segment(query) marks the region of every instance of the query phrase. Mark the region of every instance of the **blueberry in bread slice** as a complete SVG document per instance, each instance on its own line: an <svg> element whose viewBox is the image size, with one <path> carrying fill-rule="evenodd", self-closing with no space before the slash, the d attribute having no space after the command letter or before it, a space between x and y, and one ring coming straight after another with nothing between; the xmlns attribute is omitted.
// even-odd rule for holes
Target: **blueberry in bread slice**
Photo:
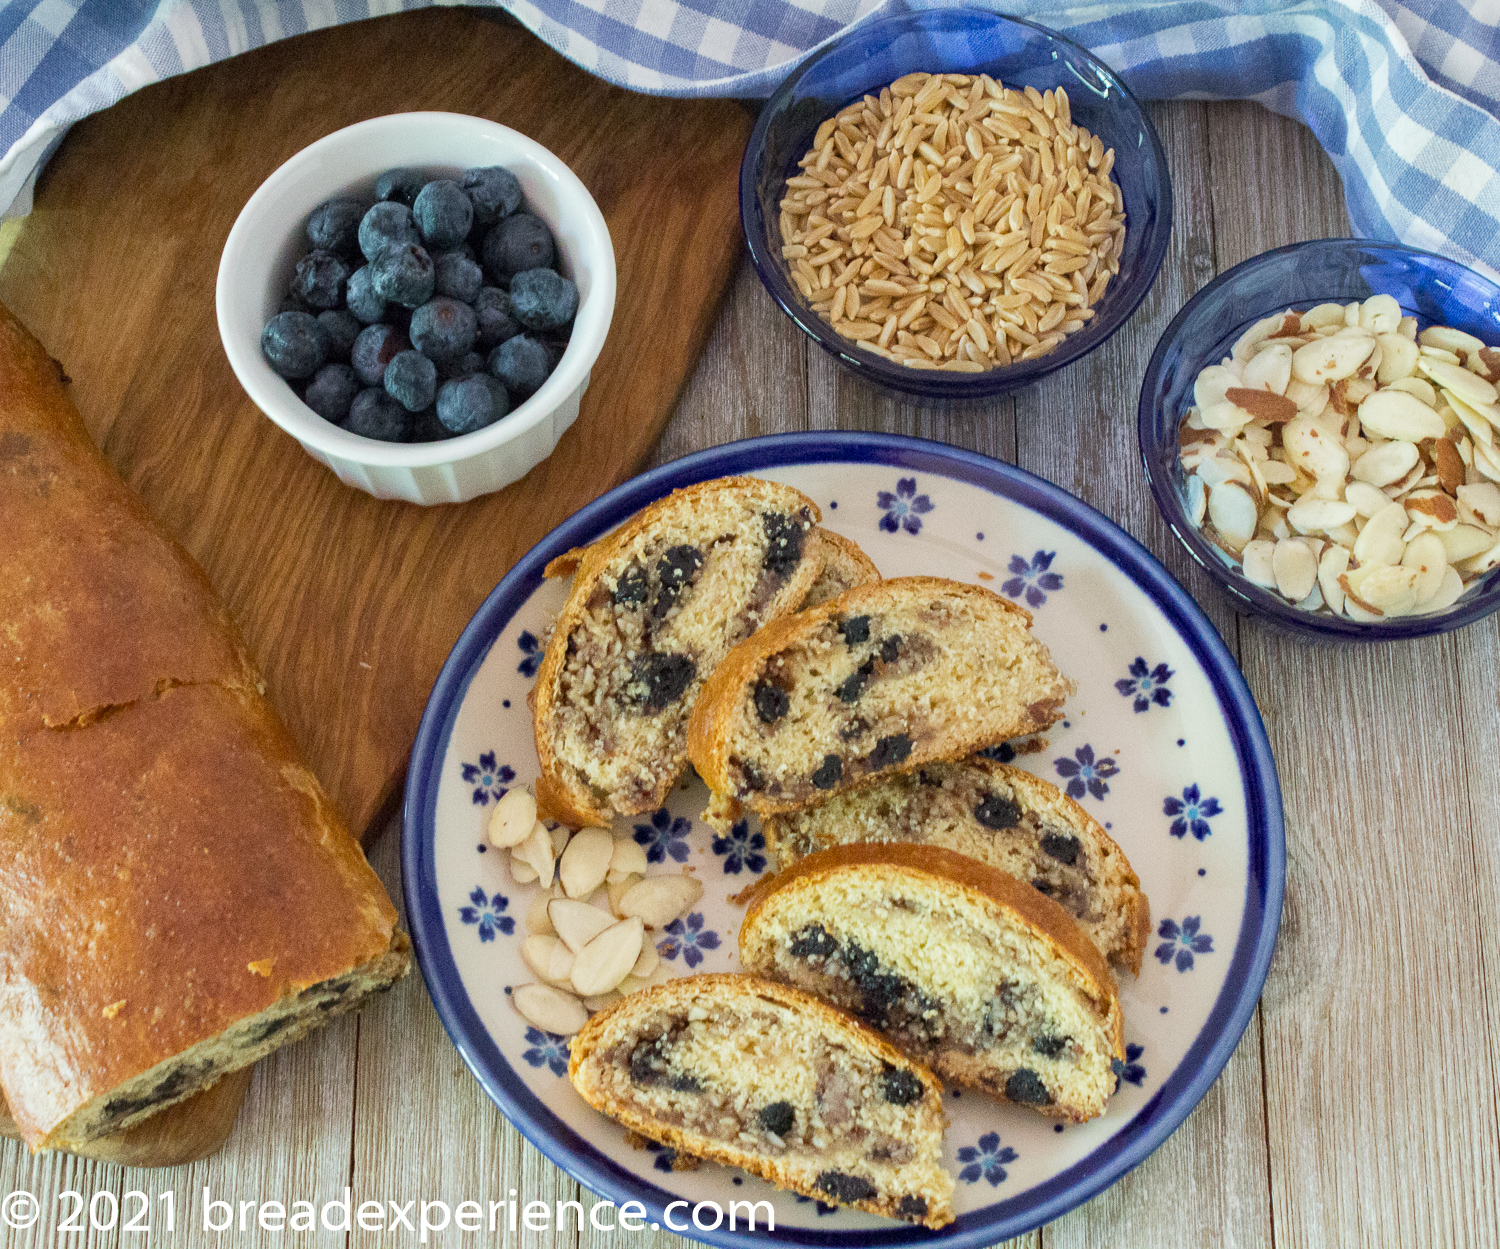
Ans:
<svg viewBox="0 0 1500 1249"><path fill-rule="evenodd" d="M741 964L747 972L796 985L856 1015L885 1034L900 1049L956 1083L1078 1123L1102 1115L1123 1064L1121 1008L1106 963L1066 911L1034 889L995 868L937 846L886 843L843 845L809 855L787 871L757 884L739 934Z"/></svg>
<svg viewBox="0 0 1500 1249"><path fill-rule="evenodd" d="M814 539L820 546L823 558L822 570L802 604L802 611L817 606L859 586L879 581L880 575L872 560L852 539L823 528L814 530Z"/></svg>
<svg viewBox="0 0 1500 1249"><path fill-rule="evenodd" d="M536 793L541 816L573 826L608 825L616 814L636 814L658 808L686 766L686 719L704 681L732 647L769 621L796 609L821 571L821 545L808 540L820 513L813 501L791 487L751 478L731 477L700 483L661 499L591 546L565 554L547 565L547 577L573 575L573 585L550 637L531 697L536 744L541 770Z"/></svg>
<svg viewBox="0 0 1500 1249"><path fill-rule="evenodd" d="M694 709L688 732L688 756L714 795L708 818L715 824L736 818L742 805L761 813L794 810L879 775L958 757L1054 723L1073 685L1057 671L1045 646L1030 634L1030 613L982 587L934 578L910 577L863 585L808 611L775 622L735 648L707 681Z"/></svg>
<svg viewBox="0 0 1500 1249"><path fill-rule="evenodd" d="M768 815L761 825L773 860L785 869L810 853L849 843L900 842L941 846L993 866L1029 883L1067 911L1110 964L1138 974L1149 931L1149 903L1124 852L1082 807L1045 780L981 755L961 762L928 764L915 772L889 774L868 785L795 812Z"/></svg>
<svg viewBox="0 0 1500 1249"><path fill-rule="evenodd" d="M572 1041L569 1076L587 1103L639 1134L685 1154L741 1168L802 1195L936 1228L952 1222L953 1179L942 1165L943 1112L940 1086L931 1072L902 1054L870 1029L796 988L743 975L716 974L681 978L629 996L593 1016Z"/></svg>

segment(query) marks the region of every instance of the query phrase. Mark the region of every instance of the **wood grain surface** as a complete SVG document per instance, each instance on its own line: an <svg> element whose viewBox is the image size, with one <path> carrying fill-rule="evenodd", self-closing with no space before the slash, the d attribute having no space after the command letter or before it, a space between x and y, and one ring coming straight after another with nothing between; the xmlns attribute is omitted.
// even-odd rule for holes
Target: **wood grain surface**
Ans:
<svg viewBox="0 0 1500 1249"><path fill-rule="evenodd" d="M150 88L75 126L51 162L0 274L0 297L67 368L75 401L108 457L201 563L239 621L279 710L341 812L361 832L397 792L424 702L445 656L482 599L525 549L577 508L631 474L649 453L708 334L740 250L736 176L751 118L733 102L661 100L623 92L577 69L518 26L470 11L425 10L301 35ZM509 489L463 506L424 507L374 499L342 484L253 407L233 376L219 342L213 293L221 247L243 203L275 167L319 137L369 116L427 109L483 115L530 135L572 166L600 205L614 241L619 285L613 324L576 422L550 458Z"/></svg>
<svg viewBox="0 0 1500 1249"><path fill-rule="evenodd" d="M1180 103L1152 107L1175 180L1178 208L1171 251L1155 288L1136 316L1108 346L1028 393L983 412L950 413L888 400L841 375L771 303L746 262L654 458L658 462L738 437L811 428L883 429L932 437L1018 463L1078 493L1145 543L1194 593L1239 658L1262 710L1279 765L1286 804L1289 865L1285 922L1261 1006L1224 1073L1183 1126L1142 1165L1086 1205L1009 1244L1027 1249L1381 1246L1500 1246L1497 1092L1500 1087L1500 855L1500 622L1493 618L1436 642L1332 651L1286 641L1235 613L1171 542L1151 503L1135 447L1135 406L1149 350L1181 303L1220 270L1269 247L1348 230L1336 174L1305 129L1251 105ZM389 1199L508 1197L508 1189L545 1202L591 1198L525 1141L485 1099L443 1031L419 982L413 979L361 1015L259 1067L237 1129L223 1153L187 1168L148 1173L0 1148L0 1194L22 1186L49 1203L58 1189L202 1192L242 1199L356 1193ZM683 1249L689 1243L666 1233L614 1236L566 1232L506 1234L503 1244L552 1249ZM191 1232L173 1244L278 1247L295 1239L251 1231L223 1238ZM371 851L384 880L398 887L398 840L394 826ZM55 1245L55 1215L11 1244ZM115 1231L66 1241L109 1246L141 1243ZM355 1232L348 1242L375 1247L382 1238Z"/></svg>

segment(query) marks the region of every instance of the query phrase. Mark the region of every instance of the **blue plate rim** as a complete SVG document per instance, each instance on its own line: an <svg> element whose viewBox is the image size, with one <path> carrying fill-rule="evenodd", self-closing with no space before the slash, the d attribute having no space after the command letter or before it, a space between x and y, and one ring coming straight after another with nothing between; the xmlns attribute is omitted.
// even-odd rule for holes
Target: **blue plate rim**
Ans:
<svg viewBox="0 0 1500 1249"><path fill-rule="evenodd" d="M422 976L445 1029L487 1095L534 1146L580 1184L618 1204L639 1202L649 1223L665 1224L664 1208L677 1197L611 1161L548 1109L514 1073L478 1018L455 967L436 890L433 856L436 799L443 755L467 687L502 629L540 583L547 560L596 536L672 489L716 477L799 464L835 462L877 463L964 480L1032 509L1065 527L1111 561L1152 597L1203 666L1225 715L1246 791L1250 838L1245 911L1227 977L1204 1026L1163 1087L1110 1139L1064 1172L1014 1198L965 1214L939 1233L915 1227L834 1232L798 1227L772 1233L674 1228L693 1239L730 1249L749 1249L770 1243L840 1249L920 1243L950 1249L978 1249L1038 1227L1086 1201L1144 1160L1179 1127L1225 1067L1254 1014L1276 944L1285 886L1285 833L1279 781L1263 722L1242 674L1221 638L1197 604L1145 548L1097 510L1023 469L945 444L892 434L811 432L758 437L700 451L632 478L579 510L540 541L500 581L462 632L437 679L419 726L406 785L401 856L407 920Z"/></svg>

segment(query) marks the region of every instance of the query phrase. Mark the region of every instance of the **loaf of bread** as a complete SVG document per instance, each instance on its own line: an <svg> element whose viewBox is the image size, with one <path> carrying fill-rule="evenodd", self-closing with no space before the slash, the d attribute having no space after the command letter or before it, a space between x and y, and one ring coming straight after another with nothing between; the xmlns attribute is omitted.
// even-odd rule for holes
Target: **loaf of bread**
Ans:
<svg viewBox="0 0 1500 1249"><path fill-rule="evenodd" d="M714 795L707 818L717 825L736 819L743 804L763 814L799 808L888 772L913 770L932 760L957 758L1054 723L1072 686L1056 669L1045 646L1031 635L1029 613L982 587L934 578L910 577L863 585L808 611L774 622L735 648L706 682L688 729L688 756Z"/></svg>
<svg viewBox="0 0 1500 1249"><path fill-rule="evenodd" d="M587 1103L637 1133L689 1155L735 1166L806 1196L936 1228L952 1221L953 1178L942 1166L943 1109L936 1077L857 1022L796 989L736 974L683 977L631 995L593 1016L572 1042L569 1075Z"/></svg>
<svg viewBox="0 0 1500 1249"><path fill-rule="evenodd" d="M820 544L822 556L822 570L802 604L800 609L805 610L821 604L859 586L879 581L880 575L873 562L857 544L845 536L820 527L814 531L815 540Z"/></svg>
<svg viewBox="0 0 1500 1249"><path fill-rule="evenodd" d="M409 969L408 945L391 902L263 696L259 678L227 613L187 554L162 532L94 447L64 391L56 363L6 310L0 309L0 671L0 1085L23 1138L33 1148L82 1148L192 1095L390 984Z"/></svg>
<svg viewBox="0 0 1500 1249"><path fill-rule="evenodd" d="M1123 1065L1122 1016L1113 981L1101 956L1068 914L1038 891L995 868L937 846L889 843L847 845L811 854L787 871L757 883L738 937L741 965L747 972L796 985L857 1015L945 1079L1078 1123L1103 1113Z"/></svg>
<svg viewBox="0 0 1500 1249"><path fill-rule="evenodd" d="M891 774L802 810L765 816L762 826L769 853L785 869L806 855L838 845L869 842L899 842L937 845L984 862L1030 884L1063 907L1111 964L1138 974L1150 927L1149 904L1123 851L1082 807L1045 780L981 755L960 762L927 764L915 772Z"/></svg>
<svg viewBox="0 0 1500 1249"><path fill-rule="evenodd" d="M559 557L546 567L548 577L573 576L571 591L556 621L530 697L541 773L536 792L540 816L572 826L609 825L616 815L656 810L686 767L686 719L704 681L734 645L801 603L821 572L821 544L808 539L820 514L811 499L789 487L757 479L732 477L700 483L658 501L597 542Z"/></svg>

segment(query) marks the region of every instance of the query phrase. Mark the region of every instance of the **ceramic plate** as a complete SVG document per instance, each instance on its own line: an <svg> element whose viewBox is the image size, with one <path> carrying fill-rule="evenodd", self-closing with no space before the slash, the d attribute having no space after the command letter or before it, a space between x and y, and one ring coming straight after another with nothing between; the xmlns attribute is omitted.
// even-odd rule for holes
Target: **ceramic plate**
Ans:
<svg viewBox="0 0 1500 1249"><path fill-rule="evenodd" d="M408 918L425 980L450 1036L490 1096L533 1144L587 1187L618 1202L642 1201L654 1225L669 1201L773 1201L775 1232L692 1228L686 1234L720 1244L985 1246L1043 1223L1088 1198L1145 1158L1179 1125L1223 1068L1252 1014L1271 957L1281 910L1285 860L1280 793L1263 725L1233 660L1198 607L1145 550L1101 515L1053 486L1010 466L934 443L872 434L805 434L753 440L702 452L634 479L585 508L541 542L503 579L464 632L436 684L419 732L408 780L403 855ZM1079 684L1065 719L1013 760L1074 795L1126 850L1151 901L1152 933L1141 975L1121 985L1128 1063L1106 1116L1081 1126L1064 1126L973 1093L948 1092L947 1162L957 1179L957 1221L938 1234L801 1199L723 1166L674 1173L668 1152L632 1149L620 1127L586 1107L566 1079L567 1041L528 1027L506 998L511 986L534 979L518 954L536 885L516 886L503 854L486 850L483 832L492 805L507 788L537 776L526 696L541 659L539 640L568 589L541 576L550 557L593 540L669 490L726 474L753 474L797 486L820 504L825 524L858 542L886 576L929 574L982 584L1026 606L1059 666ZM676 973L734 970L740 909L728 899L767 869L763 840L753 819L719 838L700 820L707 790L694 777L678 786L664 809L616 825L647 848L652 873L692 870L707 886L700 905L658 938L664 964Z"/></svg>

